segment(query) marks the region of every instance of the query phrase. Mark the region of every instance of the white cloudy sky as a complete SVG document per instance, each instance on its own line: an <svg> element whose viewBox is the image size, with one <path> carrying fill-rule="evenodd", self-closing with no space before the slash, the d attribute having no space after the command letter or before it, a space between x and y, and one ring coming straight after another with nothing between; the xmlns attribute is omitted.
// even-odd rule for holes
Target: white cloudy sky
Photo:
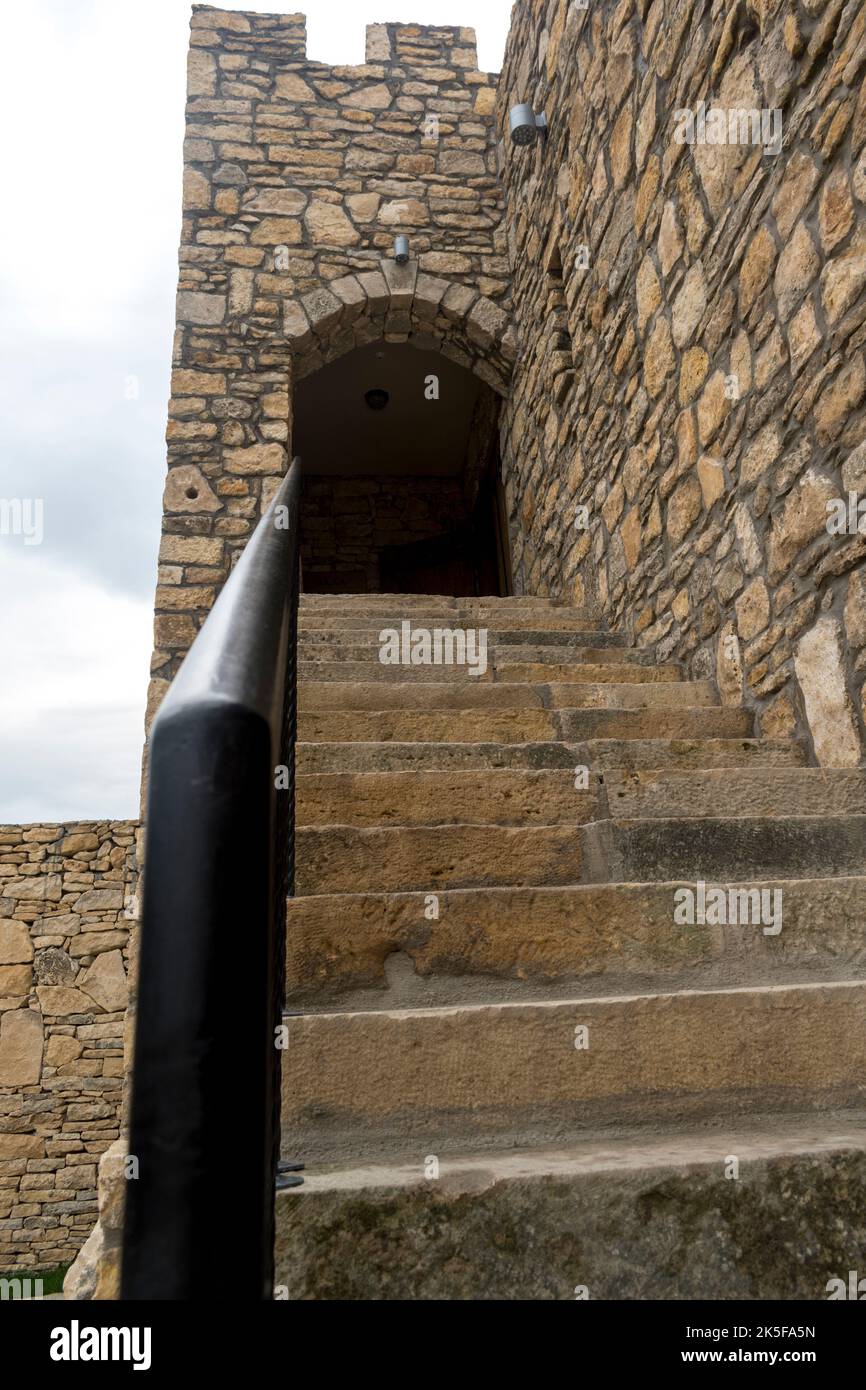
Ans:
<svg viewBox="0 0 866 1390"><path fill-rule="evenodd" d="M0 823L136 816L164 460L163 445L179 227L184 78L190 4L180 0L28 0L28 4L3 7L4 67L0 101L5 200L0 225L0 499L44 498L44 541L28 547L20 536L0 535ZM365 23L392 21L463 24L477 28L481 68L499 70L511 0L266 0L264 12L307 12L309 57L334 64L363 62Z"/></svg>

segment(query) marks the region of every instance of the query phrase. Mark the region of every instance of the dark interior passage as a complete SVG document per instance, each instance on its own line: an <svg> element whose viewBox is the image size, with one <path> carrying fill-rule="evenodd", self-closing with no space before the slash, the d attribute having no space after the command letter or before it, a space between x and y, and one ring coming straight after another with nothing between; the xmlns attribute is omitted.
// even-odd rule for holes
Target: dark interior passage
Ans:
<svg viewBox="0 0 866 1390"><path fill-rule="evenodd" d="M295 390L293 448L303 458L305 478L302 506L303 589L313 592L429 592L459 596L510 593L510 571L499 474L497 396L481 379L437 352L410 343L376 342L355 350L299 382Z"/></svg>

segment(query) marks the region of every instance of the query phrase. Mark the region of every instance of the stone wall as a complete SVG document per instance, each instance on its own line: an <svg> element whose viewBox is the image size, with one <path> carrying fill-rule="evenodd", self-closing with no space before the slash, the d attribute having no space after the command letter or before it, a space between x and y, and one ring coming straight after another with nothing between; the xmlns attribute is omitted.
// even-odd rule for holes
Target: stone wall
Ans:
<svg viewBox="0 0 866 1390"><path fill-rule="evenodd" d="M516 577L521 590L588 602L663 658L682 658L693 677L717 676L724 700L754 705L766 735L805 734L821 764L856 764L865 748L863 684L866 667L866 536L827 534L827 501L866 488L866 297L866 9L854 0L618 0L591 0L587 9L565 0L516 5L499 94L497 119L504 142L509 106L525 99L548 116L549 137L527 151L502 144L516 325L521 349L503 434ZM751 143L678 143L679 111L700 109L780 111L783 137L777 154Z"/></svg>
<svg viewBox="0 0 866 1390"><path fill-rule="evenodd" d="M91 822L62 825L0 826L0 1270L53 1267L71 1261L92 1227L97 1209L97 1163L119 1132L123 1081L123 1051L130 935L136 887L134 822Z"/></svg>
<svg viewBox="0 0 866 1390"><path fill-rule="evenodd" d="M191 27L177 326L167 440L169 465L156 608L151 715L289 462L291 382L356 345L387 335L392 342L418 332L502 391L514 345L505 344L508 272L493 126L496 79L477 70L474 32L460 27L369 26L364 65L336 68L306 60L304 16L256 14L195 7ZM390 259L396 233L409 235L413 260L403 269Z"/></svg>

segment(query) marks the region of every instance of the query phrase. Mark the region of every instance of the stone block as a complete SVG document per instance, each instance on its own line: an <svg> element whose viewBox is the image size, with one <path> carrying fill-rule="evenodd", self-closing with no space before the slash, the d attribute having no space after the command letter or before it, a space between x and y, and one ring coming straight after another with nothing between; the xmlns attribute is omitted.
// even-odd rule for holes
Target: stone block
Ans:
<svg viewBox="0 0 866 1390"><path fill-rule="evenodd" d="M5 1011L0 1018L0 1085L22 1087L38 1084L41 1078L43 1050L43 1018L39 1011L24 1008ZM18 1157L16 1149L3 1147L2 1139L12 1139L16 1136L0 1136L0 1157Z"/></svg>

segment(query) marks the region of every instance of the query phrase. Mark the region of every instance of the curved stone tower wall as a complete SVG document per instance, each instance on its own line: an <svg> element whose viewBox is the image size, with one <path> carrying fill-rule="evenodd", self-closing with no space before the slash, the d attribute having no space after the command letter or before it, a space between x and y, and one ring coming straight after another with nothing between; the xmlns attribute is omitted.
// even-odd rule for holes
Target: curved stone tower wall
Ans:
<svg viewBox="0 0 866 1390"><path fill-rule="evenodd" d="M681 658L693 677L717 677L724 700L755 705L765 735L804 734L822 765L856 765L866 748L866 535L827 533L828 501L866 496L866 10L839 0L744 0L733 6L702 0L549 1L516 5L499 92L498 123L504 136L510 105L527 100L548 117L547 142L503 158L515 319L522 349L503 432L517 577L524 590L595 602L615 627L629 629L661 658ZM751 113L768 122L756 145Z"/></svg>

